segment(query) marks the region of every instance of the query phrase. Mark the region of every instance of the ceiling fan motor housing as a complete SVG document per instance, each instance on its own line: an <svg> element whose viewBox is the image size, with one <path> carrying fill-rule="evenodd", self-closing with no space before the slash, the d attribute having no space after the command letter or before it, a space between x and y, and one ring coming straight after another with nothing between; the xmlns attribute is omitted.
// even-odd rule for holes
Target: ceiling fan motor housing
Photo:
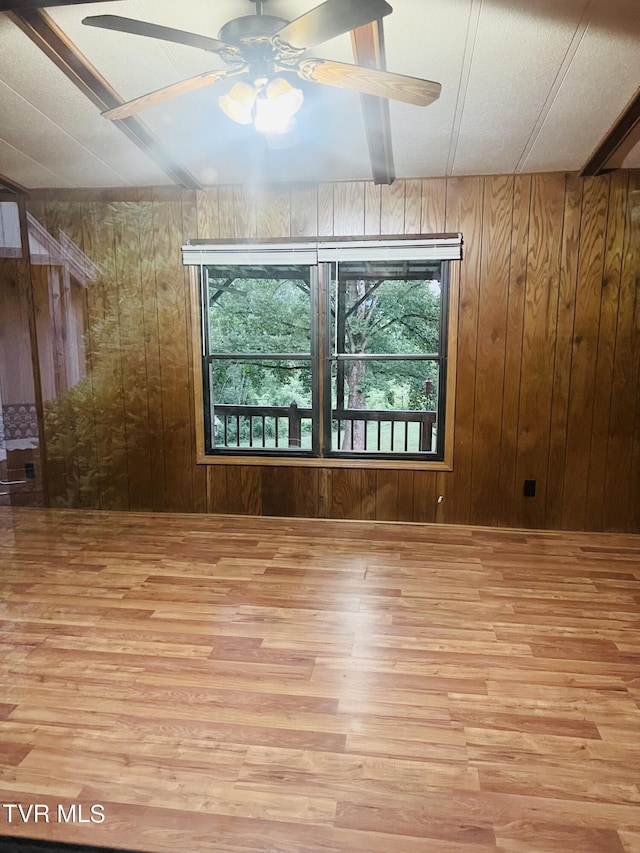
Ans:
<svg viewBox="0 0 640 853"><path fill-rule="evenodd" d="M250 15L231 20L222 27L218 36L220 40L230 44L241 46L256 42L267 41L279 30L290 21L279 17L267 15Z"/></svg>

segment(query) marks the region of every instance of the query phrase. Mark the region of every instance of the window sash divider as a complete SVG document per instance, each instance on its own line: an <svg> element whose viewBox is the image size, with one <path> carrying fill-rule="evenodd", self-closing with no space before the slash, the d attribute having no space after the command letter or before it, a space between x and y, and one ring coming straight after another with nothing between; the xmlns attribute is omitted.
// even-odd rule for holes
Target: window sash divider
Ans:
<svg viewBox="0 0 640 853"><path fill-rule="evenodd" d="M312 361L312 353L250 353L244 352L222 353L217 352L209 354L205 357L207 361L216 360L279 360L302 361Z"/></svg>
<svg viewBox="0 0 640 853"><path fill-rule="evenodd" d="M423 354L396 354L392 353L384 354L375 353L371 354L367 353L341 353L331 356L331 360L340 361L365 360L410 361L435 361L439 360L443 357L437 353Z"/></svg>

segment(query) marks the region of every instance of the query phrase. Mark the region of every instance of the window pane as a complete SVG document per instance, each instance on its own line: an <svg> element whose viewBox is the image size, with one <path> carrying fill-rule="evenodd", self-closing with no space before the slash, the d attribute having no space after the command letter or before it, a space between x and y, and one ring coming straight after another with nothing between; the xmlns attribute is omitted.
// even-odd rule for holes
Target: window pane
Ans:
<svg viewBox="0 0 640 853"><path fill-rule="evenodd" d="M377 452L388 453L435 453L438 400L439 362L432 360L353 360L334 362L332 373L332 450Z"/></svg>
<svg viewBox="0 0 640 853"><path fill-rule="evenodd" d="M311 323L309 277L309 267L274 267L256 266L226 267L219 266L206 268L209 305L209 352L215 353L310 353Z"/></svg>
<svg viewBox="0 0 640 853"><path fill-rule="evenodd" d="M402 264L395 262L351 262L338 265L338 282L332 289L333 346L338 353L434 354L439 352L441 307L441 264L422 261L409 261Z"/></svg>
<svg viewBox="0 0 640 853"><path fill-rule="evenodd" d="M21 251L22 245L19 216L19 212L18 203L8 201L6 202L0 202L0 257L22 257Z"/></svg>
<svg viewBox="0 0 640 853"><path fill-rule="evenodd" d="M312 448L312 372L310 362L285 360L215 359L209 363L210 397L210 410L212 445L219 448L267 448L283 450Z"/></svg>

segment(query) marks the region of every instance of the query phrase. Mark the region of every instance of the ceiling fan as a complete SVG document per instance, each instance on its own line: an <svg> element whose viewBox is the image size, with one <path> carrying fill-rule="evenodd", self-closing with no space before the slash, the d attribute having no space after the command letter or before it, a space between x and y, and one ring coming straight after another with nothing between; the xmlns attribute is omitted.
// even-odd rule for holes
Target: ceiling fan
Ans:
<svg viewBox="0 0 640 853"><path fill-rule="evenodd" d="M144 36L199 48L219 55L229 69L209 71L138 97L103 113L109 119L122 119L177 96L231 77L246 78L234 85L230 92L219 98L220 107L230 118L240 123L254 123L256 129L269 133L284 132L290 127L293 115L302 104L303 94L280 75L296 75L303 79L424 107L439 98L441 87L439 83L356 65L305 56L308 50L335 37L368 24L391 13L393 8L384 0L327 0L292 21L262 13L262 7L267 0L250 0L256 5L256 14L232 19L221 28L218 39L151 23L113 15L101 15L84 18L84 25Z"/></svg>

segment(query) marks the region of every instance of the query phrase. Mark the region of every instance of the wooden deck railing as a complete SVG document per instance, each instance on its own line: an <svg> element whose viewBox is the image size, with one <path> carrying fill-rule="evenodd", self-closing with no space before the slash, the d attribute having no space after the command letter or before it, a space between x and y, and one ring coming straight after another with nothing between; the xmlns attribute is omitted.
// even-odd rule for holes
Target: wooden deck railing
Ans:
<svg viewBox="0 0 640 853"><path fill-rule="evenodd" d="M436 419L436 413L432 411L398 410L343 409L332 411L332 421L337 424L337 447L343 447L343 438L346 438L352 449L356 432L356 424L363 423L362 438L363 447L355 449L369 450L370 438L368 425L373 422L377 425L374 431L375 450L393 451L399 449L397 445L399 440L401 450L409 452L410 438L409 424L414 423L419 425L417 448L420 452L432 450L433 429ZM388 447L383 447L382 425L390 424Z"/></svg>
<svg viewBox="0 0 640 853"><path fill-rule="evenodd" d="M429 452L432 448L434 426L436 422L436 413L432 411L352 409L333 409L332 414L332 427L337 436L335 446L339 448L379 452L410 451ZM302 448L303 423L308 421L307 430L310 437L313 409L300 407L293 401L290 406L221 405L215 407L215 443L217 447L260 449ZM417 424L417 434L411 435L410 424ZM353 447L356 440L360 443L360 447ZM363 428L358 431L357 424L362 424ZM370 424L377 424L372 430Z"/></svg>

